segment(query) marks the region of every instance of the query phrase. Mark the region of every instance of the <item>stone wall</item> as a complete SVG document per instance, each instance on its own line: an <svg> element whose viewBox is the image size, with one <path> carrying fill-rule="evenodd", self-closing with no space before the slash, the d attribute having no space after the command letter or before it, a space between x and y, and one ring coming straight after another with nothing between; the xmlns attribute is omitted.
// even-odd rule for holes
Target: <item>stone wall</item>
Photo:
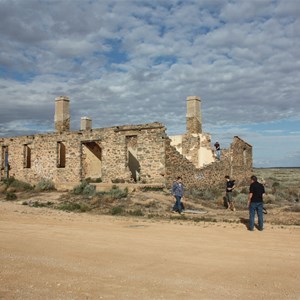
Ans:
<svg viewBox="0 0 300 300"><path fill-rule="evenodd" d="M212 163L202 168L197 168L185 157L178 152L171 144L171 140L167 140L166 145L166 185L169 189L177 176L181 176L186 187L189 188L207 188L211 186L224 186L224 179L225 175L228 175L235 179L237 185L247 183L252 171L252 146L248 144L238 137L234 137L229 149L223 149L222 152L221 160Z"/></svg>
<svg viewBox="0 0 300 300"><path fill-rule="evenodd" d="M110 182L115 179L129 181L131 176L128 166L128 155L126 145L126 136L137 136L137 146L136 154L140 169L140 180L150 183L164 183L165 159L165 127L159 122L149 124L120 126L109 128L91 130L31 135L33 136L23 136L0 139L0 146L8 149L9 175L17 179L35 184L43 179L48 179L53 181L57 187L71 187L77 184L83 179L87 177L101 177L103 182ZM1 178L5 176L5 165L3 151L1 151ZM98 145L98 150L88 149L88 144L94 142ZM99 173L91 166L96 160L101 168ZM30 164L27 163L28 159L25 148L30 148ZM91 150L93 153L86 154ZM58 151L63 148L63 152Z"/></svg>
<svg viewBox="0 0 300 300"><path fill-rule="evenodd" d="M3 178L7 175L5 171L5 150L8 149L9 175L17 179L35 184L43 179L53 180L57 188L72 188L86 178L101 178L103 183L139 181L139 183L154 184L163 184L169 188L177 176L182 176L186 186L200 188L223 184L225 175L229 175L241 183L248 179L252 171L252 146L248 144L238 137L234 137L233 141L228 150L222 150L221 160L198 167L201 151L209 153L213 161L213 152L210 147L210 140L202 134L188 134L181 136L180 153L172 146L170 138L166 136L166 128L160 123L156 122L151 124L117 126L109 128L59 132L7 138L0 139L1 150L1 177Z"/></svg>

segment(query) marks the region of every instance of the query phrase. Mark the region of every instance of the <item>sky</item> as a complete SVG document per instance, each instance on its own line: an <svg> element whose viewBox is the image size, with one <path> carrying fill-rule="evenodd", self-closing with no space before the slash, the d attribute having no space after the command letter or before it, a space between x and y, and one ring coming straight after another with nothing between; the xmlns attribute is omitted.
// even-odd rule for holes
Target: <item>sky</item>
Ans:
<svg viewBox="0 0 300 300"><path fill-rule="evenodd" d="M55 98L62 95L70 96L71 130L80 130L80 117L91 117L93 129L121 125L161 122L166 126L168 136L186 133L186 97L191 96L201 97L202 125L203 131L211 134L212 142L219 141L222 148L228 148L234 136L238 136L253 146L253 167L300 167L300 2L295 0L88 0L0 0L0 137L27 135L54 131L54 120Z"/></svg>

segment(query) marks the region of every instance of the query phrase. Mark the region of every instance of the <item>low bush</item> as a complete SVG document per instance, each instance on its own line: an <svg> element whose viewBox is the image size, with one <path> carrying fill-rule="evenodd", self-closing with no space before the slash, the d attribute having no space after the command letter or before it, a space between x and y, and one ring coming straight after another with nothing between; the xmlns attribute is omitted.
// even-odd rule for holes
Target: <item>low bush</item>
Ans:
<svg viewBox="0 0 300 300"><path fill-rule="evenodd" d="M207 200L215 200L222 195L222 191L218 188L215 188L211 187L213 188L201 189L192 189L186 192L186 196L192 198L192 199Z"/></svg>
<svg viewBox="0 0 300 300"><path fill-rule="evenodd" d="M8 177L10 178L5 178L3 179L3 183L9 186L15 179L14 177Z"/></svg>
<svg viewBox="0 0 300 300"><path fill-rule="evenodd" d="M70 212L72 211L85 212L91 209L85 204L69 202L64 202L60 204L56 207L56 209Z"/></svg>
<svg viewBox="0 0 300 300"><path fill-rule="evenodd" d="M235 208L240 210L247 209L248 195L241 193L239 194L237 194L236 197L233 198Z"/></svg>
<svg viewBox="0 0 300 300"><path fill-rule="evenodd" d="M113 207L111 210L111 214L114 215L120 215L124 213L124 211L123 207L119 206L115 206L117 207Z"/></svg>
<svg viewBox="0 0 300 300"><path fill-rule="evenodd" d="M141 188L142 193L143 192L154 191L163 191L164 189L164 187L158 186L145 186Z"/></svg>
<svg viewBox="0 0 300 300"><path fill-rule="evenodd" d="M112 199L117 199L126 198L128 195L128 188L125 188L124 190L117 188L119 187L113 186L111 190L105 194L109 195Z"/></svg>
<svg viewBox="0 0 300 300"><path fill-rule="evenodd" d="M14 179L14 181L13 179L9 185L10 188L14 188L17 191L29 191L34 189L34 187L28 183L26 182L21 181L16 179Z"/></svg>
<svg viewBox="0 0 300 300"><path fill-rule="evenodd" d="M96 191L96 187L94 186L89 184L88 181L84 180L81 184L75 187L74 186L73 193L76 195L82 195L91 196L95 195Z"/></svg>
<svg viewBox="0 0 300 300"><path fill-rule="evenodd" d="M5 199L11 201L12 200L16 200L17 199L17 195L14 193L7 192L5 196Z"/></svg>
<svg viewBox="0 0 300 300"><path fill-rule="evenodd" d="M35 190L38 191L51 191L55 190L55 186L53 182L54 181L52 181L48 179L41 179L43 180L39 181L35 187Z"/></svg>
<svg viewBox="0 0 300 300"><path fill-rule="evenodd" d="M276 197L272 194L266 194L264 197L264 203L269 204L274 204L276 200Z"/></svg>
<svg viewBox="0 0 300 300"><path fill-rule="evenodd" d="M136 209L132 211L131 210L129 211L128 212L129 215L136 216L144 216L144 214L142 210L140 209Z"/></svg>

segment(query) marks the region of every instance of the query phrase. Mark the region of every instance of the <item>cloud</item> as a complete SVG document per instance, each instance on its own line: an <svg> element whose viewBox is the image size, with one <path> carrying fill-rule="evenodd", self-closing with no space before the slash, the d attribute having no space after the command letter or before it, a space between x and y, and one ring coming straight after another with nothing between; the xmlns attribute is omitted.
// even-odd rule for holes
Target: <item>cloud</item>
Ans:
<svg viewBox="0 0 300 300"><path fill-rule="evenodd" d="M23 134L22 127L28 132L48 131L53 129L54 99L60 95L68 95L71 99L71 127L78 130L81 116L88 115L93 119L93 126L98 127L159 121L166 125L170 134L183 133L185 129L186 96L199 95L202 100L202 112L205 129L211 129L224 144L229 143L229 134L234 135L244 134L251 139L251 129L257 124L268 123L264 135L272 136L274 123L281 124L281 120L299 119L300 106L299 95L300 80L299 73L300 61L299 6L295 0L281 0L225 1L221 0L153 1L81 0L49 1L27 0L0 0L0 67L1 135ZM253 139L254 147L264 144ZM234 129L229 132L224 131L225 127ZM294 125L289 131L298 131Z"/></svg>

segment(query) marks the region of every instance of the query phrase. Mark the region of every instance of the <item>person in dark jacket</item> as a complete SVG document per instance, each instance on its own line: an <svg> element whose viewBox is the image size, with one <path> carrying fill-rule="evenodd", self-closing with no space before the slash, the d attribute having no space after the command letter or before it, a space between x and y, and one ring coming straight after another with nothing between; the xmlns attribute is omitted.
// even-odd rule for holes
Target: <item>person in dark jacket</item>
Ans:
<svg viewBox="0 0 300 300"><path fill-rule="evenodd" d="M251 175L251 182L252 182L249 188L248 204L249 212L249 230L253 232L254 228L255 213L257 213L258 219L258 228L261 232L263 229L263 197L265 193L265 190L263 185L257 181L257 177L253 175L252 177Z"/></svg>
<svg viewBox="0 0 300 300"><path fill-rule="evenodd" d="M235 187L235 181L230 179L230 176L228 175L225 176L226 182L226 192L225 197L226 199L227 209L231 209L231 210L235 211L235 209L233 199L233 193L232 193Z"/></svg>
<svg viewBox="0 0 300 300"><path fill-rule="evenodd" d="M219 142L218 141L214 144L216 151L216 156L219 161L221 157L221 150Z"/></svg>
<svg viewBox="0 0 300 300"><path fill-rule="evenodd" d="M174 181L172 188L172 194L175 198L176 200L173 208L173 212L178 212L179 214L183 214L183 207L181 201L182 198L184 193L184 188L181 177L177 177L176 181Z"/></svg>

